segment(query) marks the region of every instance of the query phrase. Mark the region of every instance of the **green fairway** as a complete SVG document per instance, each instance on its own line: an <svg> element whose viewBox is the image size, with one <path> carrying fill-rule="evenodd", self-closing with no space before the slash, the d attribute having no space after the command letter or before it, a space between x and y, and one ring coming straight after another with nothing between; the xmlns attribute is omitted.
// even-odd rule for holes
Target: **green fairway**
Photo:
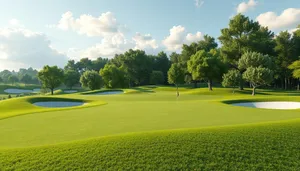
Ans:
<svg viewBox="0 0 300 171"><path fill-rule="evenodd" d="M299 161L293 160L300 157L299 150L299 126L300 110L274 110L237 107L226 104L228 100L279 101L299 101L298 92L284 92L266 91L257 94L269 94L254 97L241 92L232 94L230 89L219 88L209 93L207 89L192 89L180 88L181 94L177 100L175 89L170 87L141 87L133 89L124 90L125 94L113 95L98 95L77 93L70 95L58 95L54 98L80 99L86 101L91 107L85 106L60 109L53 109L37 107L31 104L36 98L29 97L12 99L0 102L0 138L0 158L4 167L30 168L26 162L33 161L32 170L39 170L52 162L57 164L52 167L64 170L83 168L92 168L97 165L99 169L111 168L113 171L122 168L146 168L153 169L159 166L159 161L164 161L161 169L181 169L185 168L222 169L230 168L237 163L235 167L275 169L284 169L285 166L279 164L285 155L290 157L285 164L290 164L290 168L299 168ZM278 155L278 160L269 165L261 166L269 156ZM286 151L279 152L284 145L288 148L299 151L292 154ZM39 157L48 161L42 164L38 164ZM232 161L232 165L222 166L222 164ZM85 157L81 159L76 158L84 153ZM261 158L255 163L255 157ZM174 159L173 163L166 158ZM128 159L120 159L128 155ZM89 158L97 159L90 162ZM256 155L253 149L258 150ZM264 152L267 156L261 156ZM204 127L212 128L198 129ZM138 158L136 162L132 160ZM53 170L49 166L48 170Z"/></svg>

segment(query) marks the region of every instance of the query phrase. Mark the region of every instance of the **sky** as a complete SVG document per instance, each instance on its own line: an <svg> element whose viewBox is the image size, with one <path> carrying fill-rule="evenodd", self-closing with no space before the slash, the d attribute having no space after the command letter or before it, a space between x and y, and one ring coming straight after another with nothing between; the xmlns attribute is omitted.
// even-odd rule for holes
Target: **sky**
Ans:
<svg viewBox="0 0 300 171"><path fill-rule="evenodd" d="M77 61L84 57L95 59L99 57L112 58L115 54L119 54L131 49L145 50L149 54L155 54L161 51L169 53L174 52L180 52L182 45L201 40L205 34L218 38L222 28L228 27L229 19L240 12L277 33L283 30L293 31L300 23L300 5L299 0L187 0L0 0L0 70L16 70L31 67L39 69L46 65L56 65L63 67L69 59Z"/></svg>

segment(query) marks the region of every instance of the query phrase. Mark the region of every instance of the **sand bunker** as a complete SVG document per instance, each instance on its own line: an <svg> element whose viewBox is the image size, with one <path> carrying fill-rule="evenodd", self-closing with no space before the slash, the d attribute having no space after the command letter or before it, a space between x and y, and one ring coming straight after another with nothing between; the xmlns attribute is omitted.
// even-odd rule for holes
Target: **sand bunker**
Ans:
<svg viewBox="0 0 300 171"><path fill-rule="evenodd" d="M242 103L235 103L230 105L245 107L257 108L270 109L282 109L280 110L289 109L300 109L300 102L246 102Z"/></svg>
<svg viewBox="0 0 300 171"><path fill-rule="evenodd" d="M104 92L100 92L91 94L92 95L108 95L121 94L124 92L122 91L102 91Z"/></svg>
<svg viewBox="0 0 300 171"><path fill-rule="evenodd" d="M17 94L28 93L32 93L33 91L33 90L19 89L5 89L4 92L10 94Z"/></svg>
<svg viewBox="0 0 300 171"><path fill-rule="evenodd" d="M32 104L40 107L56 108L67 107L71 107L84 105L84 102L76 102L60 101L46 101L42 102L36 102Z"/></svg>
<svg viewBox="0 0 300 171"><path fill-rule="evenodd" d="M64 90L64 93L75 93L79 91L76 90Z"/></svg>

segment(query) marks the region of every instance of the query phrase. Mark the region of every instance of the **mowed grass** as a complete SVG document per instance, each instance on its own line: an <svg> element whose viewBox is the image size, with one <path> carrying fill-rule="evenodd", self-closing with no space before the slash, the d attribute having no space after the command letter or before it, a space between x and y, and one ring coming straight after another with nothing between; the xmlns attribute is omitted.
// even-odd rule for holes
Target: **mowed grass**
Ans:
<svg viewBox="0 0 300 171"><path fill-rule="evenodd" d="M124 90L125 94L117 95L83 95L79 93L69 95L53 96L61 98L83 99L89 101L106 102L106 105L68 110L40 112L28 115L21 110L12 106L23 98L5 101L11 103L6 113L15 112L14 115L23 115L0 120L0 166L5 170L119 170L270 170L300 170L300 110L274 110L237 107L223 103L231 100L288 101L300 101L299 92L287 92L265 91L254 97L243 92L232 94L230 89L217 88L211 93L206 88L196 89L189 89L181 88L181 95L177 100L175 88L165 87L139 87L134 89ZM23 104L30 110L36 110L28 101ZM0 101L0 110L4 105ZM268 96L262 95L268 92ZM0 112L0 117L4 114Z"/></svg>

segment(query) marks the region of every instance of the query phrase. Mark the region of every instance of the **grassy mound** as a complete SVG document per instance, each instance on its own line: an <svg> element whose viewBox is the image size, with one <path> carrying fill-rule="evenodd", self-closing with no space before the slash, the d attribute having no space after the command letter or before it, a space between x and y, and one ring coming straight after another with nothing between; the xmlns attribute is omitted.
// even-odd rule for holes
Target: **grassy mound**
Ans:
<svg viewBox="0 0 300 171"><path fill-rule="evenodd" d="M53 111L66 110L76 109L90 107L106 104L105 102L92 100L79 99L56 97L45 97L34 96L30 97L22 97L1 101L0 105L1 111L0 116L0 120L3 119L16 116L36 113ZM86 105L73 107L65 108L45 108L32 105L32 103L38 102L42 102L40 101L65 101L84 102L88 104Z"/></svg>
<svg viewBox="0 0 300 171"><path fill-rule="evenodd" d="M251 125L188 130L170 131L166 131L107 137L52 146L45 146L25 149L3 150L0 154L0 160L3 169L8 170L298 170L300 167L300 120L277 123L270 123Z"/></svg>

